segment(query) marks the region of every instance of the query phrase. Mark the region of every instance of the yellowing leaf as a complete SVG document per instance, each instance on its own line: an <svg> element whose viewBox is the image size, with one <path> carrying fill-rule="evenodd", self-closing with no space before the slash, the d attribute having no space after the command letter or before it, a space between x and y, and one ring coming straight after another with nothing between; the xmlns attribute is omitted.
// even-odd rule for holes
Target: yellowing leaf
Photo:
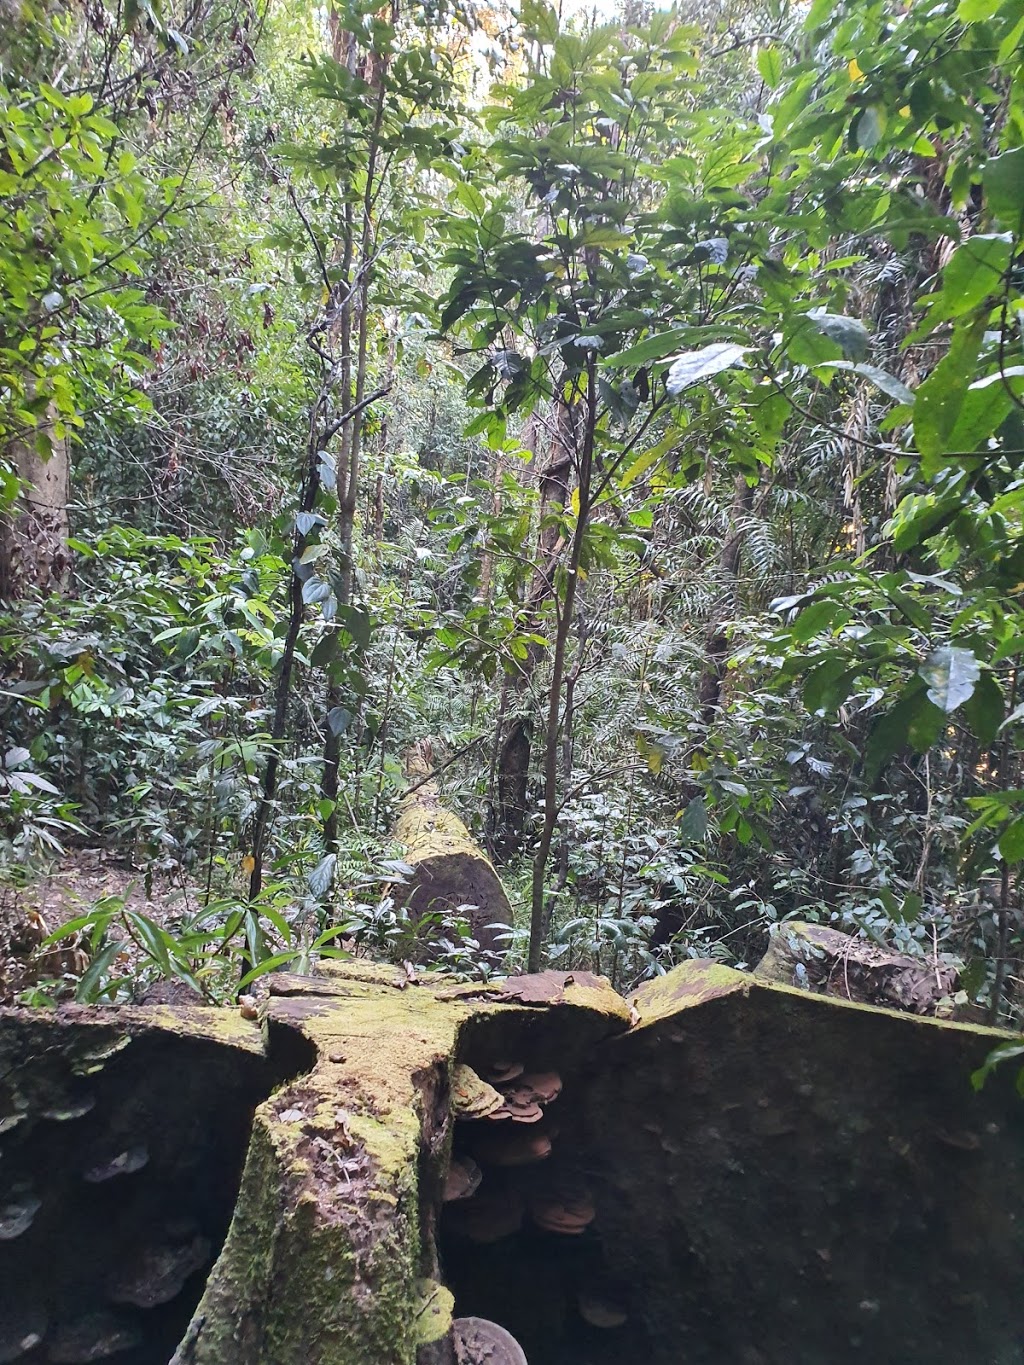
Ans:
<svg viewBox="0 0 1024 1365"><path fill-rule="evenodd" d="M898 111L899 115L904 118L909 118L911 114L911 110L909 105L904 105Z"/></svg>
<svg viewBox="0 0 1024 1365"><path fill-rule="evenodd" d="M570 500L570 508L573 515L578 517L580 512L580 489L577 487L573 489Z"/></svg>
<svg viewBox="0 0 1024 1365"><path fill-rule="evenodd" d="M255 861L252 855L245 855L241 861L241 870L244 875L250 875L254 869Z"/></svg>
<svg viewBox="0 0 1024 1365"><path fill-rule="evenodd" d="M856 58L853 58L848 64L848 71L851 81L855 83L862 81L864 78L864 74Z"/></svg>

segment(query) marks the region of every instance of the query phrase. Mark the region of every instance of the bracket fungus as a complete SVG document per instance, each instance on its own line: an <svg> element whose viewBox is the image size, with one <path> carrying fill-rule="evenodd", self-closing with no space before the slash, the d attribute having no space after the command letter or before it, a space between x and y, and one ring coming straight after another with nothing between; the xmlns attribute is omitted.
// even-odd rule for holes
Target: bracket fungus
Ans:
<svg viewBox="0 0 1024 1365"><path fill-rule="evenodd" d="M576 1188L554 1189L531 1196L529 1203L529 1213L534 1224L542 1230L567 1235L580 1235L594 1220L596 1212L592 1199L586 1191Z"/></svg>
<svg viewBox="0 0 1024 1365"><path fill-rule="evenodd" d="M456 1118L466 1120L478 1119L491 1117L499 1113L505 1105L505 1098L501 1092L480 1078L474 1070L465 1064L457 1064L453 1070L452 1083L452 1106Z"/></svg>
<svg viewBox="0 0 1024 1365"><path fill-rule="evenodd" d="M482 1133L473 1138L473 1152L479 1162L486 1166L513 1167L529 1165L546 1159L552 1152L552 1140L548 1133L535 1131L531 1128L525 1131L514 1129L510 1131L500 1129Z"/></svg>
<svg viewBox="0 0 1024 1365"><path fill-rule="evenodd" d="M583 1290L578 1294L577 1305L581 1316L589 1325L602 1329L611 1329L624 1325L628 1319L628 1314L618 1302L604 1297L591 1290Z"/></svg>
<svg viewBox="0 0 1024 1365"><path fill-rule="evenodd" d="M89 1365L93 1362L103 1360L139 1345L143 1335L134 1325L105 1312L100 1311L86 1315L58 1328L47 1344L47 1360L55 1365Z"/></svg>
<svg viewBox="0 0 1024 1365"><path fill-rule="evenodd" d="M522 1196L515 1189L487 1184L470 1199L453 1204L448 1213L449 1226L459 1235L476 1244L489 1244L511 1236L522 1228L524 1217Z"/></svg>
<svg viewBox="0 0 1024 1365"><path fill-rule="evenodd" d="M527 1359L518 1341L504 1328L498 1324L479 1317L462 1317L453 1322L453 1340L456 1362L460 1365L527 1365Z"/></svg>
<svg viewBox="0 0 1024 1365"><path fill-rule="evenodd" d="M446 1174L442 1197L443 1202L451 1202L471 1197L479 1187L482 1179L482 1173L476 1162L471 1157L466 1156L459 1158L453 1158Z"/></svg>

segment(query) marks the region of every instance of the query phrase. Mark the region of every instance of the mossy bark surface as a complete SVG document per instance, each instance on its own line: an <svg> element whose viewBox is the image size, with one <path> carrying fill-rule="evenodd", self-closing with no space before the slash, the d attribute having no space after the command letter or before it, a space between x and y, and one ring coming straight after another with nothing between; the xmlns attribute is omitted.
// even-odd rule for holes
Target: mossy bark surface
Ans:
<svg viewBox="0 0 1024 1365"><path fill-rule="evenodd" d="M1015 1068L996 1073L978 1094L969 1077L1004 1035L980 1027L942 1022L809 994L695 961L636 992L639 1021L629 1034L601 1046L588 1087L584 1125L599 1192L597 1224L611 1267L626 1290L651 1365L732 1361L749 1365L845 1365L870 1359L880 1365L1020 1364L1024 1355L1024 1105L1014 1090Z"/></svg>
<svg viewBox="0 0 1024 1365"><path fill-rule="evenodd" d="M917 1014L959 1017L966 1015L965 1007L957 1007L953 999L959 974L956 965L944 955L930 959L904 955L885 950L872 943L821 925L789 920L774 927L768 948L754 973L759 979L826 993L857 1002L895 1008Z"/></svg>
<svg viewBox="0 0 1024 1365"><path fill-rule="evenodd" d="M412 871L407 883L395 888L396 896L407 908L414 922L421 927L419 961L427 960L434 954L430 944L443 933L433 917L466 919L481 950L500 960L506 949L503 935L512 925L512 913L507 894L494 867L462 821L443 804L435 782L429 780L404 797L392 835L406 850L404 856Z"/></svg>

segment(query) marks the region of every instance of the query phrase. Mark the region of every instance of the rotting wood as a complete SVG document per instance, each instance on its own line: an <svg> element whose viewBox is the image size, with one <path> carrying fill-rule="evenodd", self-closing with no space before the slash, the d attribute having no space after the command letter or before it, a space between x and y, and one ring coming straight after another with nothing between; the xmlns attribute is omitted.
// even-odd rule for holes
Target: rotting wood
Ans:
<svg viewBox="0 0 1024 1365"><path fill-rule="evenodd" d="M913 957L883 949L869 942L824 926L789 920L773 929L768 949L755 970L757 976L778 983L821 992L860 1003L900 1009L917 1014L952 1017L963 1012L954 1000L960 968L943 956L935 958Z"/></svg>
<svg viewBox="0 0 1024 1365"><path fill-rule="evenodd" d="M451 1365L453 1319L480 1318L510 1332L531 1365L616 1365L624 1358L678 1365L680 1340L692 1360L861 1362L868 1353L880 1360L1016 1360L1024 1284L1024 1114L1009 1066L974 1094L967 1078L1005 1034L816 996L707 962L689 962L622 1001L601 978L561 973L455 990L441 978L365 963L328 963L316 978L291 977L265 1004L264 1035L233 1013L183 1006L0 1012L0 1224L0 1334L20 1331L27 1365L73 1359L118 1341L117 1365L151 1365L168 1360L131 1334L167 1326L162 1295L195 1310L172 1365ZM205 1235L149 1215L199 1177L235 1202L229 1230L196 1304ZM259 1099L282 1074L293 1078L257 1106L239 1191L206 1147L222 1135L227 1092L247 1073ZM542 1120L516 1128L516 1115L454 1118L457 1065L518 1104L521 1090L542 1103ZM445 1203L447 1175L468 1149L478 1153L479 1185ZM65 1255L77 1275L22 1274L46 1254ZM544 1135L542 1159L507 1165L508 1150ZM245 1094L226 1107L248 1122ZM113 1192L106 1219L87 1211Z"/></svg>
<svg viewBox="0 0 1024 1365"><path fill-rule="evenodd" d="M404 768L411 787L402 803L393 833L396 841L405 847L404 858L412 870L406 883L395 887L396 900L405 906L417 930L416 958L422 962L437 956L440 939L452 937L450 925L457 920L467 920L472 938L495 965L501 960L507 946L506 937L513 921L509 900L494 867L457 815L444 805L436 782L432 780L433 760L431 745L423 741L408 752Z"/></svg>

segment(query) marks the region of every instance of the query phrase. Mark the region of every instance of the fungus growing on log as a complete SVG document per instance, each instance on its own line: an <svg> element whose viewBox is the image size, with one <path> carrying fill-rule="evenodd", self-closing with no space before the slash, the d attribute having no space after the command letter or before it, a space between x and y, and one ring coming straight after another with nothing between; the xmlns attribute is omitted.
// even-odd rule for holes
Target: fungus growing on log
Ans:
<svg viewBox="0 0 1024 1365"><path fill-rule="evenodd" d="M467 919L473 939L494 964L505 954L505 936L513 924L511 909L506 892L490 860L472 838L464 823L442 803L437 784L431 780L433 760L430 744L423 742L413 747L406 756L405 770L411 786L401 803L392 837L405 848L404 860L412 870L405 883L394 888L395 900L404 905L417 929L417 957L423 962L436 955L436 940L450 935L440 920Z"/></svg>
<svg viewBox="0 0 1024 1365"><path fill-rule="evenodd" d="M529 1204L530 1216L535 1225L545 1231L567 1235L580 1235L595 1219L595 1209L592 1199L586 1191L570 1188L556 1189L532 1195Z"/></svg>
<svg viewBox="0 0 1024 1365"><path fill-rule="evenodd" d="M522 1075L525 1069L523 1062L513 1062L499 1061L491 1064L486 1073L486 1080L495 1086L499 1086Z"/></svg>
<svg viewBox="0 0 1024 1365"><path fill-rule="evenodd" d="M552 1140L548 1134L531 1130L513 1129L484 1132L473 1138L473 1152L482 1164L503 1167L512 1167L529 1165L547 1158L552 1152Z"/></svg>
<svg viewBox="0 0 1024 1365"><path fill-rule="evenodd" d="M628 1314L618 1303L604 1298L591 1291L584 1290L578 1295L577 1305L581 1316L589 1325L602 1329L611 1329L624 1325L628 1319Z"/></svg>
<svg viewBox="0 0 1024 1365"><path fill-rule="evenodd" d="M466 1317L454 1320L452 1334L457 1365L527 1365L527 1359L520 1345L508 1331L496 1323L478 1317Z"/></svg>
<svg viewBox="0 0 1024 1365"><path fill-rule="evenodd" d="M452 1079L452 1104L455 1117L465 1120L487 1118L503 1112L506 1101L502 1093L484 1081L468 1065L460 1064L454 1068Z"/></svg>
<svg viewBox="0 0 1024 1365"><path fill-rule="evenodd" d="M485 1185L472 1198L452 1205L448 1212L449 1226L459 1235L474 1243L489 1244L509 1237L520 1230L523 1225L524 1213L522 1198L516 1190Z"/></svg>
<svg viewBox="0 0 1024 1365"><path fill-rule="evenodd" d="M112 1358L122 1365L450 1365L458 1346L449 1316L500 1323L532 1365L620 1365L625 1343L613 1326L628 1308L628 1358L656 1365L732 1360L777 1365L798 1361L1018 1361L1024 1286L1024 1109L1015 1090L1016 1066L998 1067L976 1094L967 1078L1008 1035L831 1000L704 962L689 962L636 991L638 1022L605 982L562 973L492 985L409 978L402 969L355 962L271 977L264 1035L230 1011L169 1007L0 1012L0 1114L22 1116L0 1135L0 1206L37 1198L31 1225L0 1246L0 1364L47 1365ZM489 1168L472 1196L441 1202L452 1146L461 1164L478 1141L552 1139L551 1126L454 1119L452 1083L455 1059L492 1076L493 1058L524 1058L523 1077L564 1074L554 1150L534 1166ZM139 1288L123 1311L110 1302L147 1260L130 1248L189 1250L195 1236L209 1239L213 1269L197 1268L168 1303ZM90 1184L81 1172L144 1144L150 1161L131 1176ZM46 1120L87 1070L97 1103L73 1124Z"/></svg>
<svg viewBox="0 0 1024 1365"><path fill-rule="evenodd" d="M139 1345L143 1339L141 1331L130 1323L103 1311L88 1314L66 1325L58 1327L47 1346L47 1360L55 1365L87 1365L119 1354Z"/></svg>
<svg viewBox="0 0 1024 1365"><path fill-rule="evenodd" d="M482 1173L476 1162L469 1157L452 1158L446 1177L442 1196L443 1202L451 1202L471 1197L481 1185Z"/></svg>

